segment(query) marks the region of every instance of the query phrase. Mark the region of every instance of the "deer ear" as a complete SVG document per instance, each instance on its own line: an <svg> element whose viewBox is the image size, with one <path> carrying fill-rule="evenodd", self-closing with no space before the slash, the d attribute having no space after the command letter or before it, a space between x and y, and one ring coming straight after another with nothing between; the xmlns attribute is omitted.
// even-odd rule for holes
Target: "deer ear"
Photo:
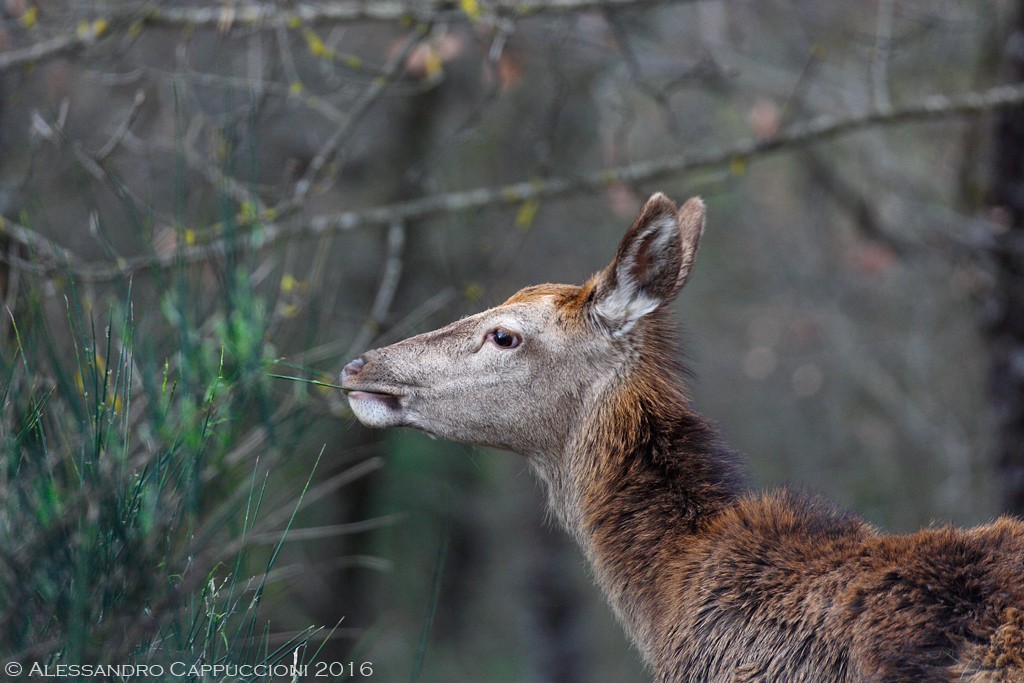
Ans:
<svg viewBox="0 0 1024 683"><path fill-rule="evenodd" d="M701 198L691 198L679 210L664 194L656 193L647 201L636 220L625 235L611 264L594 277L593 313L619 335L628 332L640 319L673 299L689 277L696 255L705 220L705 208Z"/></svg>

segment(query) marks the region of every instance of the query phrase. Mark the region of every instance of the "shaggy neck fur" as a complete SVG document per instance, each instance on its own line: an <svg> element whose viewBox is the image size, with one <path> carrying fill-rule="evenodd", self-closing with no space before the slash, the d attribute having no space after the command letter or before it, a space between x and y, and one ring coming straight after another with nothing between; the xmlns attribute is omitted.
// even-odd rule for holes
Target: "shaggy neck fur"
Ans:
<svg viewBox="0 0 1024 683"><path fill-rule="evenodd" d="M650 662L657 626L667 616L661 613L664 578L676 574L667 564L678 564L704 525L737 501L744 489L734 454L721 445L716 430L691 409L684 393L683 372L674 362L675 352L660 320L651 320L632 371L603 387L578 430L568 441L557 477L548 477L550 505L587 554L612 605Z"/></svg>

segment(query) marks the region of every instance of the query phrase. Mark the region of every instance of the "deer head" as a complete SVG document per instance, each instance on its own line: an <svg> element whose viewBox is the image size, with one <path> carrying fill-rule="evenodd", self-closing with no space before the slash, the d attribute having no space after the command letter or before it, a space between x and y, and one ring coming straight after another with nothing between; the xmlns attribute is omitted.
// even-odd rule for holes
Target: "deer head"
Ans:
<svg viewBox="0 0 1024 683"><path fill-rule="evenodd" d="M370 427L408 426L448 439L511 450L535 459L551 458L562 452L567 438L609 384L632 373L641 351L662 328L652 322L684 285L692 269L704 223L705 207L699 198L692 198L679 209L663 194L652 195L624 237L612 262L582 285L539 285L522 289L503 304L433 331L369 352L347 364L340 375L353 412L361 422Z"/></svg>

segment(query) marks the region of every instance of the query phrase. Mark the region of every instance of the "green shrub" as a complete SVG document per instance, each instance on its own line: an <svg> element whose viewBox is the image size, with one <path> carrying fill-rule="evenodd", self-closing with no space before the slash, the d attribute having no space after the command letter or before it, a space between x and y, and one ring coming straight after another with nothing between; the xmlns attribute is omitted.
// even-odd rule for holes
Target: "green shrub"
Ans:
<svg viewBox="0 0 1024 683"><path fill-rule="evenodd" d="M87 307L73 285L66 288L64 318L54 325L52 307L37 294L20 298L19 313L5 313L9 340L0 353L0 605L0 666L12 663L86 677L88 670L69 668L101 665L151 667L145 676L129 673L128 680L271 679L258 664L303 664L312 658L309 629L284 643L272 643L260 606L269 571L281 547L249 549L244 541L267 511L267 485L274 463L243 441L257 429L272 437L279 424L270 408L265 367L272 353L265 340L266 310L239 268L224 278L220 299L198 297L198 288L182 274L158 303L162 318L147 315L144 328L136 321L129 285L102 314ZM290 520L299 504L293 500L285 510L275 509L276 519Z"/></svg>

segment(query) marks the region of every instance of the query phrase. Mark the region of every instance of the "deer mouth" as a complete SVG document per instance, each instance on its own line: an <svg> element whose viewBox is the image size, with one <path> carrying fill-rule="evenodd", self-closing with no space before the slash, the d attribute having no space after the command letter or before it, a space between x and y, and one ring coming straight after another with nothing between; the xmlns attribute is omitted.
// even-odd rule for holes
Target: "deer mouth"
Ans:
<svg viewBox="0 0 1024 683"><path fill-rule="evenodd" d="M355 388L343 387L342 390L351 401L367 401L380 403L392 410L400 410L400 400L404 395L396 391L377 388Z"/></svg>

